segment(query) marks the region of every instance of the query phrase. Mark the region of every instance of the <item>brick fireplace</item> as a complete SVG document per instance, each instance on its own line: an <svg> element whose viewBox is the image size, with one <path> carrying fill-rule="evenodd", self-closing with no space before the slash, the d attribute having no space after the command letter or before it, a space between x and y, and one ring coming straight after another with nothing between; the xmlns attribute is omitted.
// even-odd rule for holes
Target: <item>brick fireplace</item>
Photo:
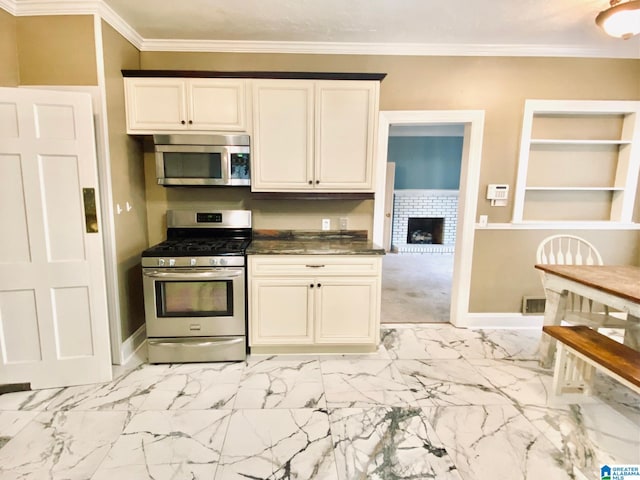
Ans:
<svg viewBox="0 0 640 480"><path fill-rule="evenodd" d="M454 252L457 224L458 190L395 190L394 195L394 207L392 227L392 251L400 253L434 253L445 254Z"/></svg>

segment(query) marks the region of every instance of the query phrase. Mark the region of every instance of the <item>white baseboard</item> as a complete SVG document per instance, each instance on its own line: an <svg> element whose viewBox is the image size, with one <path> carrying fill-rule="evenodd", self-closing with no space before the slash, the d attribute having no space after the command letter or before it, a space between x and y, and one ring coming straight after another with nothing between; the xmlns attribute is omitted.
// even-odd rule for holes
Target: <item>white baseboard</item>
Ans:
<svg viewBox="0 0 640 480"><path fill-rule="evenodd" d="M146 339L146 324L143 324L129 337L122 343L121 348L121 358L120 365L126 364L136 352L144 343Z"/></svg>
<svg viewBox="0 0 640 480"><path fill-rule="evenodd" d="M515 312L513 313L468 313L466 322L464 327L472 329L488 328L503 329L541 329L543 324L543 315L525 315Z"/></svg>

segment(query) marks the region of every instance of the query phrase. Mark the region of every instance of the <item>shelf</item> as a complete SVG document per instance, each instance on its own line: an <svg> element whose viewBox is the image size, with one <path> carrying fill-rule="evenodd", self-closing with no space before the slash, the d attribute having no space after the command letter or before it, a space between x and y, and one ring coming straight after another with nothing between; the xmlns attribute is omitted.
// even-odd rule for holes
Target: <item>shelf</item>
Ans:
<svg viewBox="0 0 640 480"><path fill-rule="evenodd" d="M640 171L640 101L617 101L525 100L517 178L514 199L513 222L563 223L586 222L628 224L633 223L636 202L637 182Z"/></svg>
<svg viewBox="0 0 640 480"><path fill-rule="evenodd" d="M575 139L531 139L530 144L533 145L629 145L633 142L626 140L615 140L613 139L609 140L601 139L603 140Z"/></svg>
<svg viewBox="0 0 640 480"><path fill-rule="evenodd" d="M560 186L550 186L540 187L528 186L524 188L527 191L624 191L624 188L620 187L582 187Z"/></svg>

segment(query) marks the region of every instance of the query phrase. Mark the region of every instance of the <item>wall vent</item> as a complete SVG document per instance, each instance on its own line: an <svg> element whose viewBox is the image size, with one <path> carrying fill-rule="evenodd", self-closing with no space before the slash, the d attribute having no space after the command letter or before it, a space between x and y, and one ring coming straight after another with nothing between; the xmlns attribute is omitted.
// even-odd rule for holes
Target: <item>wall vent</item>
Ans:
<svg viewBox="0 0 640 480"><path fill-rule="evenodd" d="M522 304L522 312L524 315L543 314L545 310L546 297L524 296Z"/></svg>

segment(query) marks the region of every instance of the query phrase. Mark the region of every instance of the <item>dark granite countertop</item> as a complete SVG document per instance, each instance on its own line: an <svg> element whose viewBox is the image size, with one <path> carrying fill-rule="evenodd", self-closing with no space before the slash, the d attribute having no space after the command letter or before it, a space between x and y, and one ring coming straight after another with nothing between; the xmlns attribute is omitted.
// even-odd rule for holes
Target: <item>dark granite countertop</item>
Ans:
<svg viewBox="0 0 640 480"><path fill-rule="evenodd" d="M274 255L278 254L289 255L384 255L384 249L367 239L367 232L363 230L329 231L267 230L254 230L252 242L247 249L246 253L250 255Z"/></svg>

